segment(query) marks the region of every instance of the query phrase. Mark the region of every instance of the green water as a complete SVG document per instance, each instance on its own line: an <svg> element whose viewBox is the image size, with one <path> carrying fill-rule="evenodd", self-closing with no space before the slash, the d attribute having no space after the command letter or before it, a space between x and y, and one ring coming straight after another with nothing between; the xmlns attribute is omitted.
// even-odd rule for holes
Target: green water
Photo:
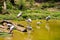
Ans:
<svg viewBox="0 0 60 40"><path fill-rule="evenodd" d="M30 34L29 36L28 33L24 33L16 30L13 31L13 36L1 37L0 36L0 40L60 40L60 20L50 20L47 22L44 20L33 20L31 24L31 25L33 29ZM14 21L12 22L22 24L26 27L27 26L27 22L23 21ZM39 22L37 21L41 21L41 24L38 26L41 28L37 28L37 26L36 22ZM48 28L48 29L47 30L47 28Z"/></svg>

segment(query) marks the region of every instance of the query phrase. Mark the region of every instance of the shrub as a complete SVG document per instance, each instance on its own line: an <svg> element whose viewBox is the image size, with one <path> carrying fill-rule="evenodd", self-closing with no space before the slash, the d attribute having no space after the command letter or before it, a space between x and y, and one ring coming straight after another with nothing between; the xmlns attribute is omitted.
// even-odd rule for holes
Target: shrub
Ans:
<svg viewBox="0 0 60 40"><path fill-rule="evenodd" d="M41 9L50 8L54 7L56 5L53 3L43 3Z"/></svg>

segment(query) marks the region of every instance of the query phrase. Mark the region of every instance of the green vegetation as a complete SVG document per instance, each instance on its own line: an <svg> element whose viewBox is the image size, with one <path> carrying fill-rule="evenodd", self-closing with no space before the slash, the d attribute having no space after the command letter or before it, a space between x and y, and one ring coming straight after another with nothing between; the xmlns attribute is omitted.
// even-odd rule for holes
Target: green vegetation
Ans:
<svg viewBox="0 0 60 40"><path fill-rule="evenodd" d="M28 1L30 0L25 1L27 0L19 0L15 2L15 5L11 5L13 4L8 0L6 1L7 11L5 14L1 14L0 12L0 20L4 19L13 20L25 20L26 17L29 17L34 20L37 19L45 19L46 17L46 16L50 15L51 17L51 19L60 19L60 9L59 2L47 2L43 3L45 2L39 3L37 3L33 0ZM21 12L22 10L23 14L20 18L17 19L16 17L20 10ZM0 10L2 10L2 7L0 7Z"/></svg>
<svg viewBox="0 0 60 40"><path fill-rule="evenodd" d="M0 32L0 37L3 37L10 36L12 35L5 32Z"/></svg>
<svg viewBox="0 0 60 40"><path fill-rule="evenodd" d="M46 17L46 16L50 15L51 17L51 19L60 19L60 11L48 11L47 9L45 10L27 10L23 11L23 13L21 17L19 18L16 17L19 12L19 10L9 10L9 12L10 14L1 15L3 14L0 15L0 20L4 19L11 20L25 20L26 17L29 17L34 20L37 19L45 19Z"/></svg>

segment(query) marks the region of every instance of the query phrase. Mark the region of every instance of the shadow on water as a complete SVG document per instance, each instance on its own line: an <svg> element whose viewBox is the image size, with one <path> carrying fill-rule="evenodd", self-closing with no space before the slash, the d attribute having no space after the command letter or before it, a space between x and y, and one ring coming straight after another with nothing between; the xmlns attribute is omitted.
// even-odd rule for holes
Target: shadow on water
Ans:
<svg viewBox="0 0 60 40"><path fill-rule="evenodd" d="M30 34L21 32L16 30L13 31L13 36L10 36L0 37L0 40L60 40L60 20L54 20L56 21L52 20L49 20L51 21L47 22L44 20L39 20L43 23L39 25L40 27L40 29L37 29L36 27L37 25L35 20L33 21L32 21L31 25L33 29L33 32L32 30ZM26 28L27 24L26 26L27 23L24 21L20 21L22 22L17 22L21 24L23 23L23 24ZM1 33L0 36L2 35ZM6 33L6 35L7 35L7 34Z"/></svg>

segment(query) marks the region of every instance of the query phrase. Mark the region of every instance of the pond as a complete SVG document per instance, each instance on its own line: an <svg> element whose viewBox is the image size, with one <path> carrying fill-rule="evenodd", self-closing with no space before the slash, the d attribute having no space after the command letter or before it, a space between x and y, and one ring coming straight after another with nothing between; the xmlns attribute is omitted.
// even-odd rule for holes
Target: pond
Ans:
<svg viewBox="0 0 60 40"><path fill-rule="evenodd" d="M0 40L60 40L60 20L50 20L47 22L44 20L33 20L31 24L31 25L33 29L32 29L30 34L18 31L19 30L13 30L13 35L11 36L0 37ZM14 21L12 22L22 24L26 27L27 26L27 22L23 21ZM40 21L42 23L39 25L35 24L38 22Z"/></svg>

